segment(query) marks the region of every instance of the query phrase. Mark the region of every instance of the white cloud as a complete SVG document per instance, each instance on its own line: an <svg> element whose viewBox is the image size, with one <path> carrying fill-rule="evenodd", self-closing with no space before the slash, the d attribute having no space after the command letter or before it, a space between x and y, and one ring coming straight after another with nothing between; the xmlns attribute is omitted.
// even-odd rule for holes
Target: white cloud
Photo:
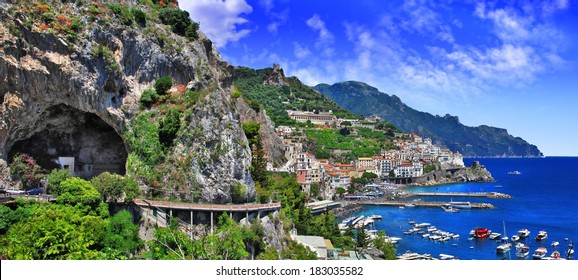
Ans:
<svg viewBox="0 0 578 280"><path fill-rule="evenodd" d="M311 51L307 48L296 42L293 43L294 49L294 54L296 58L301 59L309 57L311 55Z"/></svg>
<svg viewBox="0 0 578 280"><path fill-rule="evenodd" d="M313 16L306 21L307 26L308 26L315 31L318 32L318 38L315 45L317 48L322 50L322 55L328 57L334 55L334 50L332 46L334 40L334 36L327 28L324 21L322 20L318 14L314 14Z"/></svg>
<svg viewBox="0 0 578 280"><path fill-rule="evenodd" d="M249 21L241 16L244 14L249 14L253 11L252 7L243 0L180 0L179 3L181 9L188 11L191 17L191 19L200 23L200 28L214 43L218 47L224 47L231 42L235 42L248 35L252 30L239 27Z"/></svg>

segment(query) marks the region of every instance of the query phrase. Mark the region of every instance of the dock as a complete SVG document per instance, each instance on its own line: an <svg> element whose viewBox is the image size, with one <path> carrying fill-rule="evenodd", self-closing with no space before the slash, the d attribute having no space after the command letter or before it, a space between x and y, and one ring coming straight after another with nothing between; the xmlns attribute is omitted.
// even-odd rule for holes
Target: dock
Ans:
<svg viewBox="0 0 578 280"><path fill-rule="evenodd" d="M467 197L475 197L496 198L511 198L511 196L507 194L496 192L409 192L404 195L404 197L421 196L444 196Z"/></svg>
<svg viewBox="0 0 578 280"><path fill-rule="evenodd" d="M449 202L430 201L410 201L392 200L387 201L363 201L349 202L349 204L367 205L382 206L403 206L411 204L418 207L440 207L447 204ZM471 203L471 209L493 209L496 207L489 203Z"/></svg>

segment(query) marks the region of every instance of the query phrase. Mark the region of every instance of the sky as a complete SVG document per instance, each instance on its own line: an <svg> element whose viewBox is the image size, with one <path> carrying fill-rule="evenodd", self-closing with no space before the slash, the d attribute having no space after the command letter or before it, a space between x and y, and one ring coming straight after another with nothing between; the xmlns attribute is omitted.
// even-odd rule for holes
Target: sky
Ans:
<svg viewBox="0 0 578 280"><path fill-rule="evenodd" d="M578 156L578 0L514 1L457 1L449 0L427 1L375 1L359 0L355 1L229 0L179 0L180 9L187 10L193 20L200 23L200 28L216 46L224 60L231 64L259 69L279 64L287 76L295 76L308 86L354 80L364 82L390 95L395 95L412 108L435 115L455 115L466 126L488 125L507 129L509 133L537 146L547 156Z"/></svg>

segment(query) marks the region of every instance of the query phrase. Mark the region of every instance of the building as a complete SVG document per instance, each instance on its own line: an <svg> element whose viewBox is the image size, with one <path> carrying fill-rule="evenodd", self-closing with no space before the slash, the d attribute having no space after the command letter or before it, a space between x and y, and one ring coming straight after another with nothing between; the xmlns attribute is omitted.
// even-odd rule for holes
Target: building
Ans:
<svg viewBox="0 0 578 280"><path fill-rule="evenodd" d="M305 122L309 121L314 124L323 125L331 125L336 123L337 119L331 110L328 112L320 112L316 113L312 112L300 111L287 110L289 117L294 120L300 122Z"/></svg>

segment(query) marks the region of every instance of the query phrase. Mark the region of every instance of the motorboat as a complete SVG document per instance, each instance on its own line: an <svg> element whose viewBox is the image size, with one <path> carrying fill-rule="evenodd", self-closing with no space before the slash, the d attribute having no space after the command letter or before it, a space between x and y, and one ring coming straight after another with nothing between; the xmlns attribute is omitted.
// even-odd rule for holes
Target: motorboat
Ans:
<svg viewBox="0 0 578 280"><path fill-rule="evenodd" d="M404 207L408 207L411 208L416 207L416 204L410 203L409 204L405 204Z"/></svg>
<svg viewBox="0 0 578 280"><path fill-rule="evenodd" d="M473 237L476 238L484 238L488 237L491 233L491 230L484 228L476 228L475 230L474 228Z"/></svg>
<svg viewBox="0 0 578 280"><path fill-rule="evenodd" d="M554 250L551 255L552 258L555 259L560 259L561 257L560 252L558 250Z"/></svg>
<svg viewBox="0 0 578 280"><path fill-rule="evenodd" d="M534 251L536 252L532 255L533 257L533 259L541 259L545 257L547 253L547 248L543 247L539 247L539 248Z"/></svg>
<svg viewBox="0 0 578 280"><path fill-rule="evenodd" d="M501 234L497 232L493 232L489 234L488 238L492 240L495 240L500 238L501 236Z"/></svg>
<svg viewBox="0 0 578 280"><path fill-rule="evenodd" d="M522 173L521 172L516 170L517 171L512 171L508 172L508 175L521 175Z"/></svg>
<svg viewBox="0 0 578 280"><path fill-rule="evenodd" d="M440 254L439 255L440 260L453 260L457 259L457 256L450 255L448 254L442 254L444 253Z"/></svg>
<svg viewBox="0 0 578 280"><path fill-rule="evenodd" d="M519 243L516 247L516 257L519 258L526 258L529 254L529 246L525 245L521 243Z"/></svg>
<svg viewBox="0 0 578 280"><path fill-rule="evenodd" d="M431 224L429 223L418 223L420 224L415 224L414 227L421 228L431 226Z"/></svg>
<svg viewBox="0 0 578 280"><path fill-rule="evenodd" d="M559 242L557 241L553 241L551 244L552 247L557 247L559 244Z"/></svg>
<svg viewBox="0 0 578 280"><path fill-rule="evenodd" d="M515 242L519 241L520 240L520 236L518 235L513 235L511 238L512 241Z"/></svg>
<svg viewBox="0 0 578 280"><path fill-rule="evenodd" d="M459 209L454 207L450 205L451 206L442 205L441 208L446 212L454 213L459 211Z"/></svg>
<svg viewBox="0 0 578 280"><path fill-rule="evenodd" d="M504 243L500 245L496 248L498 254L502 254L507 252L511 250L512 244L510 243Z"/></svg>
<svg viewBox="0 0 578 280"><path fill-rule="evenodd" d="M367 218L370 218L374 220L378 220L382 219L382 216L381 215L373 214L375 215L371 215Z"/></svg>
<svg viewBox="0 0 578 280"><path fill-rule="evenodd" d="M547 238L547 232L542 230L543 231L540 231L538 235L536 237L536 241L541 241Z"/></svg>
<svg viewBox="0 0 578 280"><path fill-rule="evenodd" d="M525 238L529 236L530 235L530 231L527 229L522 229L518 231L518 236L521 238Z"/></svg>

